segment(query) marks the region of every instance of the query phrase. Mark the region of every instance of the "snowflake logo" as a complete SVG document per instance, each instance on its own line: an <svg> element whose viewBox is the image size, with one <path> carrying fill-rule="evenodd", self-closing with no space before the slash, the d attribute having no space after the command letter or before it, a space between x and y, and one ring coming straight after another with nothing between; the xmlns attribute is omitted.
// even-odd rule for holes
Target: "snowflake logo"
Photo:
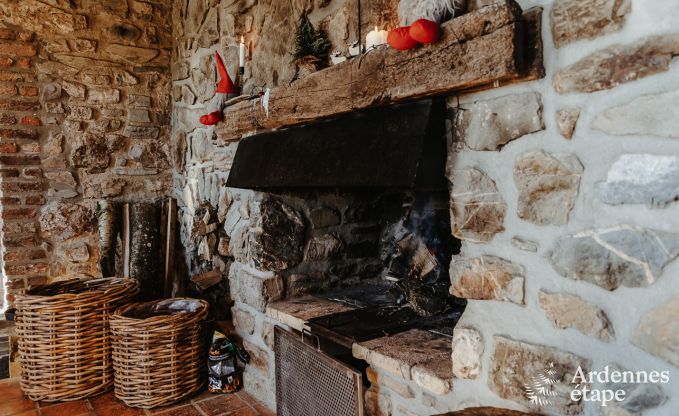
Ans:
<svg viewBox="0 0 679 416"><path fill-rule="evenodd" d="M557 373L554 362L550 362L547 368L531 378L531 382L524 385L527 398L531 404L542 407L552 405L551 399L558 394L554 390L553 386L558 383L556 376Z"/></svg>

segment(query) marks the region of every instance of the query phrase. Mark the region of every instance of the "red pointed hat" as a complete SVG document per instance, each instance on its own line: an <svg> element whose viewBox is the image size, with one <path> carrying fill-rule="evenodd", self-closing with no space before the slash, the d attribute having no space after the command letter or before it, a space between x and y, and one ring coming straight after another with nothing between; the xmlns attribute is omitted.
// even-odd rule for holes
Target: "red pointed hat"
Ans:
<svg viewBox="0 0 679 416"><path fill-rule="evenodd" d="M219 76L219 81L217 85L216 92L220 93L231 94L237 94L238 90L233 83L229 76L225 66L221 57L218 52L215 52Z"/></svg>

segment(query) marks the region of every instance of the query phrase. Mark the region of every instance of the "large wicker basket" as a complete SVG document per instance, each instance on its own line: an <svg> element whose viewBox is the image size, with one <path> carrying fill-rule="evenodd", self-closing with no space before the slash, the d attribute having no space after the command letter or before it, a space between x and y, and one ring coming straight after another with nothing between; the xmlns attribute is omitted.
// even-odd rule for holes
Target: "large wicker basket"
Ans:
<svg viewBox="0 0 679 416"><path fill-rule="evenodd" d="M183 298L175 298L158 301L131 304L118 309L111 318L111 327L113 335L113 355L115 374L115 396L131 407L151 408L174 403L195 393L204 385L205 379L206 357L205 339L202 323L208 314L208 303L202 300Z"/></svg>
<svg viewBox="0 0 679 416"><path fill-rule="evenodd" d="M31 400L54 401L75 400L99 394L110 389L113 384L113 372L109 323L109 317L118 307L132 300L139 290L139 283L134 279L102 278L98 279L71 279L29 289L26 293L17 295L15 303L17 310L16 321L21 369L21 389Z"/></svg>

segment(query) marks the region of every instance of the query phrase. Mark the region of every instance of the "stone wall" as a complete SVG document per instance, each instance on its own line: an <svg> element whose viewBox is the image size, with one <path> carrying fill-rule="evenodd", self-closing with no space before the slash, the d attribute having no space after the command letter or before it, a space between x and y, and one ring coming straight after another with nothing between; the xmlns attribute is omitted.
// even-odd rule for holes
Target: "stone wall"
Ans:
<svg viewBox="0 0 679 416"><path fill-rule="evenodd" d="M11 305L13 292L54 277L75 273L99 274L96 202L101 199L131 201L158 198L168 194L171 187L170 112L171 1L96 1L92 0L64 1L7 0L0 4L0 165L2 188L2 212L3 280L7 278L8 300Z"/></svg>
<svg viewBox="0 0 679 416"><path fill-rule="evenodd" d="M449 153L452 233L463 241L462 253L451 262L451 292L470 301L452 341L453 392L438 396L385 382L377 396L373 390L368 399L371 414L429 414L478 404L536 410L550 414L625 415L670 415L679 405L676 350L677 270L679 220L676 215L677 183L677 103L679 79L673 57L679 54L673 16L679 12L675 1L663 0L650 3L639 0L520 0L521 7L543 6L544 79L468 95L451 99L451 147ZM325 24L337 49L352 32L349 2L175 1L173 83L174 194L179 198L181 225L190 229L199 208L207 201L225 216L214 228L224 227L231 244L256 221L252 211L260 197L254 193L223 189L237 145L218 142L211 128L200 127L197 121L214 90L213 52L221 51L234 75L238 36L244 35L250 48L245 85L273 87L294 79L296 71L290 56L295 17L305 7L311 9L312 22ZM258 270L253 264L235 259L229 270L221 269L231 280L236 330L257 358L246 372L245 388L272 405L271 319L264 314L267 302L281 298L284 288L275 272ZM527 401L523 384L551 364L566 375L578 365L597 371L610 364L633 370L672 370L670 383L659 386L623 386L634 400L604 410L595 403L572 403L562 397L552 405L538 410ZM394 3L382 2L382 14L369 14L373 23L393 22Z"/></svg>
<svg viewBox="0 0 679 416"><path fill-rule="evenodd" d="M678 69L672 58L678 54L678 34L670 15L679 13L677 2L609 1L556 0L552 2L518 1L524 6L543 5L544 62L547 74L544 80L463 96L454 120L453 145L449 154L453 233L463 240L461 255L451 263L452 292L470 299L453 341L454 396L436 399L448 406L494 405L556 414L619 415L671 415L679 406L679 355L668 345L676 343L677 317L669 318L677 306L677 287L679 222L676 213L678 136L676 121L679 82ZM670 383L657 386L625 387L629 400L620 405L603 408L597 403L572 404L561 400L541 409L527 402L523 383L553 361L557 366L582 365L599 372L607 365L638 371L671 370ZM452 99L449 106L456 111L457 101Z"/></svg>

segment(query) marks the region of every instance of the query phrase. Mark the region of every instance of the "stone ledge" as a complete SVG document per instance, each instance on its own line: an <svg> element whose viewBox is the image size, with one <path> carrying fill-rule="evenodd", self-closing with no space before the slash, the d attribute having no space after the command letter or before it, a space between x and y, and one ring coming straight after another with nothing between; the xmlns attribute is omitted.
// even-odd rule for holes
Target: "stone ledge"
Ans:
<svg viewBox="0 0 679 416"><path fill-rule="evenodd" d="M364 342L352 344L353 357L367 361L372 366L390 373L408 381L412 380L417 385L437 395L445 395L451 390L453 374L451 356L451 340L424 330L412 329L401 333ZM445 362L449 365L440 365Z"/></svg>
<svg viewBox="0 0 679 416"><path fill-rule="evenodd" d="M303 329L308 329L306 322L313 318L325 316L355 309L355 308L344 304L320 298L309 296L298 298L273 303L268 305L266 309L266 315L272 319L299 331Z"/></svg>

